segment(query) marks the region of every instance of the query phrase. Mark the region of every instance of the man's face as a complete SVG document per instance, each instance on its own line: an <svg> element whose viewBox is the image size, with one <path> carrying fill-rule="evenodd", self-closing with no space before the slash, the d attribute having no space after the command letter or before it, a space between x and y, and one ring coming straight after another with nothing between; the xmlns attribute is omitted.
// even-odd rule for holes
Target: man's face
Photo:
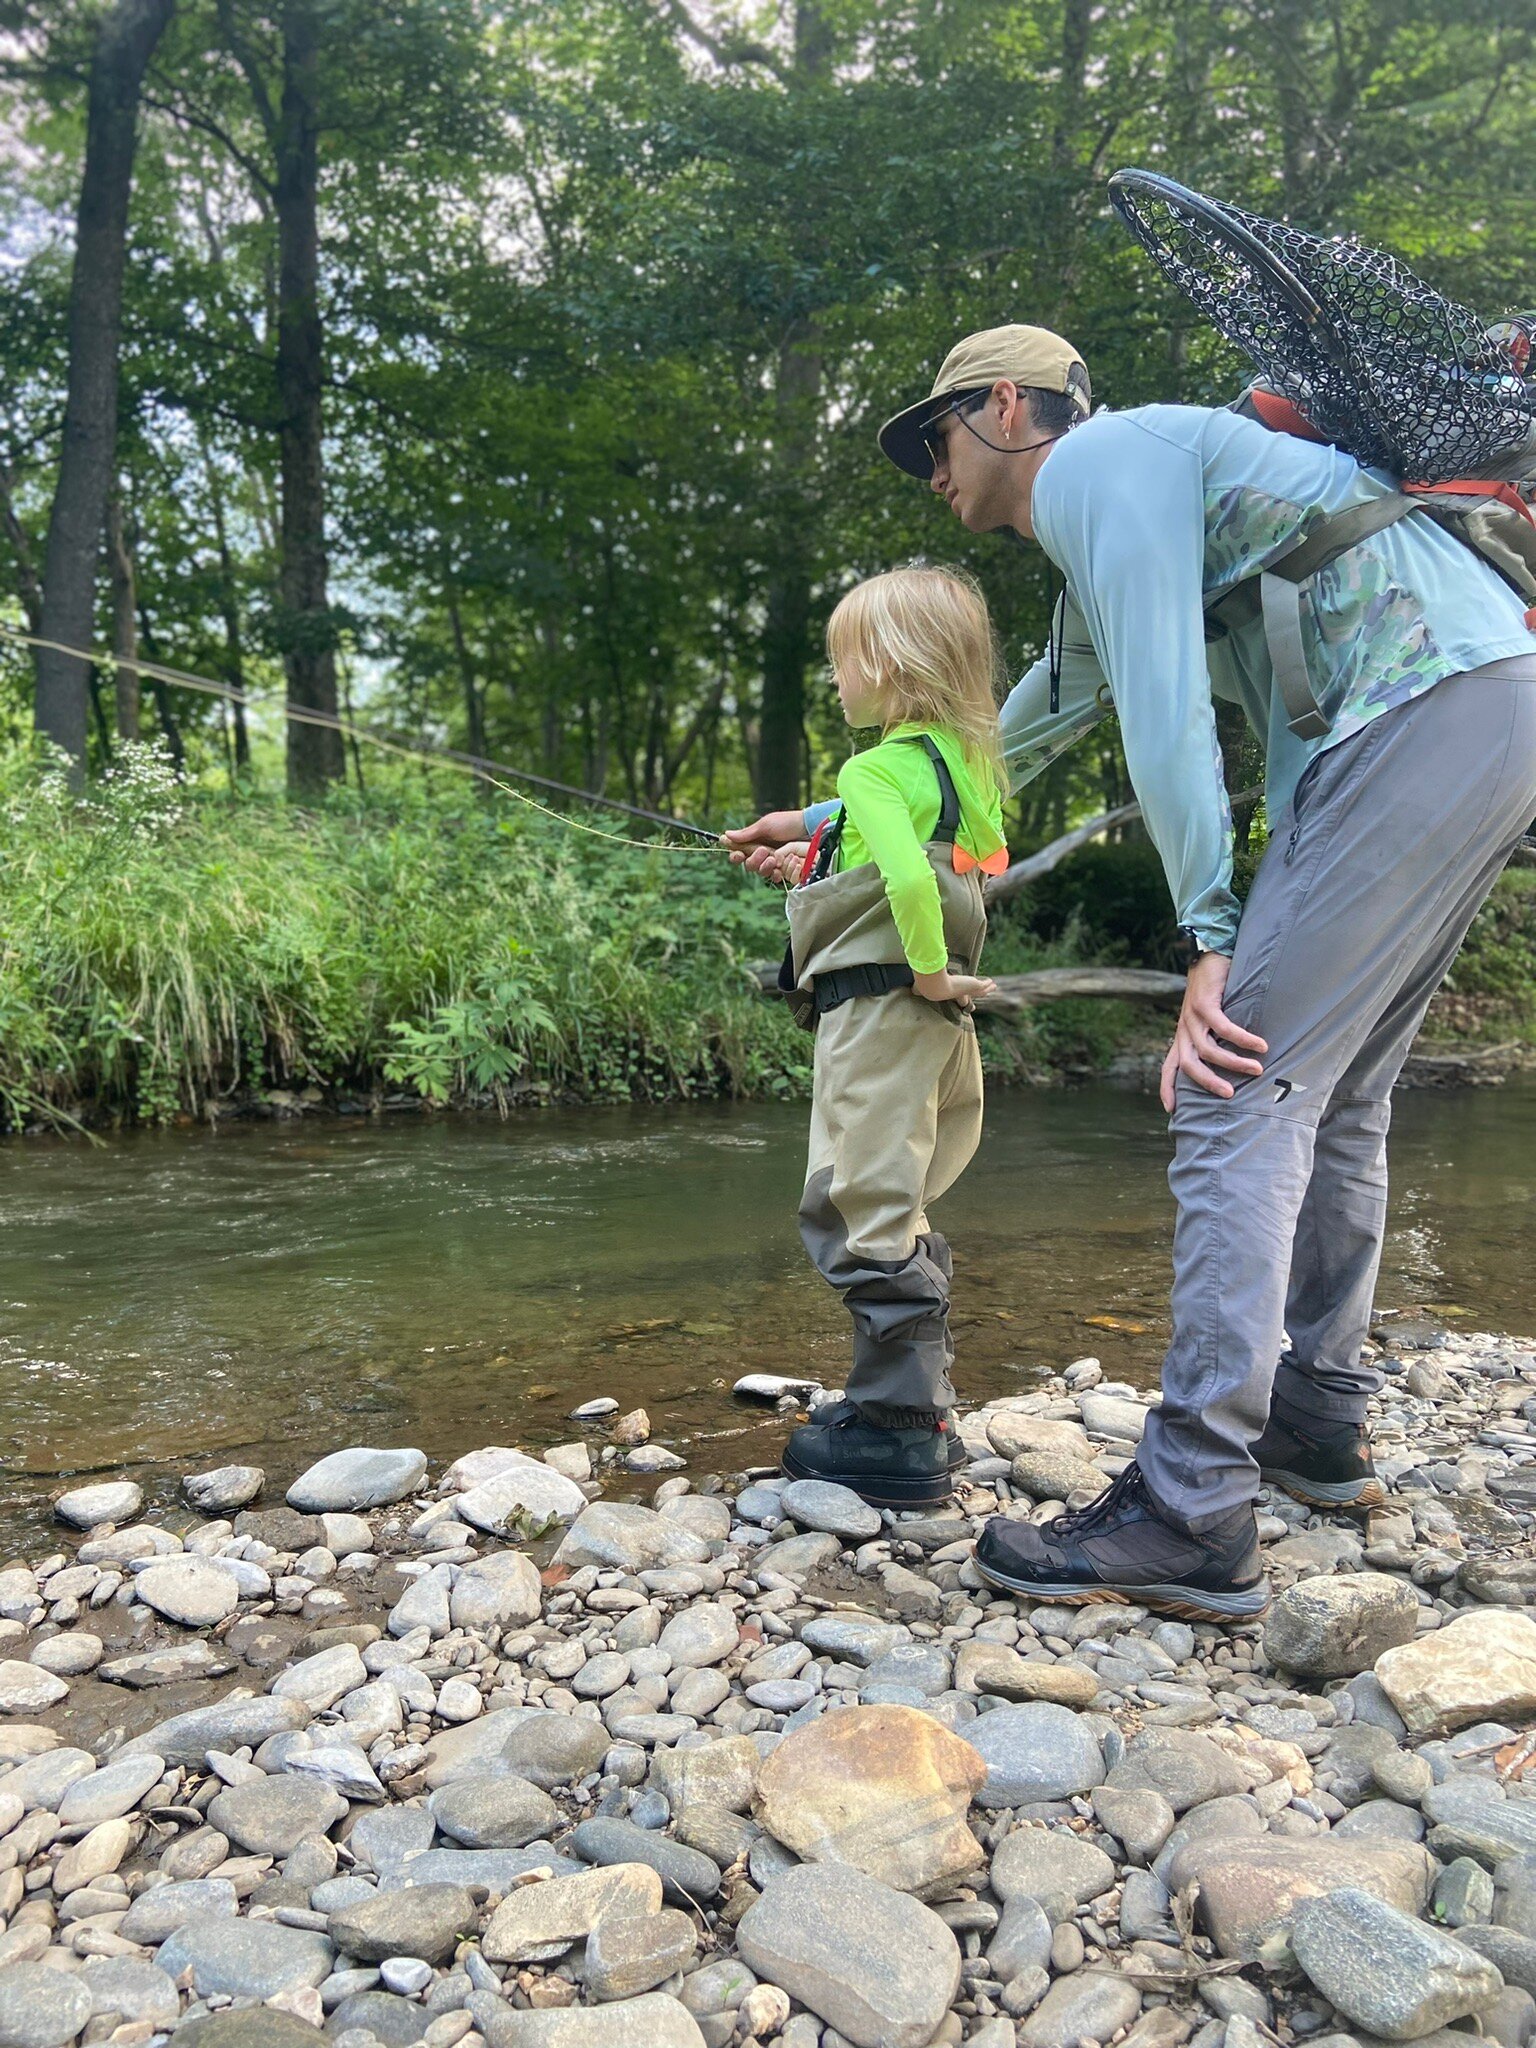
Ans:
<svg viewBox="0 0 1536 2048"><path fill-rule="evenodd" d="M974 394L939 415L924 435L935 465L930 485L969 531L981 534L1010 528L1026 539L1033 537L1030 508L1033 478L1051 441L1037 437L1025 402L1014 385L1002 380L976 404Z"/></svg>

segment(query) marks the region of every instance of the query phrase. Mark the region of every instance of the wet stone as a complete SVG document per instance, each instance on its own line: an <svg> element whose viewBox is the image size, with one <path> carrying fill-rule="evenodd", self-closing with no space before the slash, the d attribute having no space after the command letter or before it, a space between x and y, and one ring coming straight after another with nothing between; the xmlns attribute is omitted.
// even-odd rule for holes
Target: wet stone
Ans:
<svg viewBox="0 0 1536 2048"><path fill-rule="evenodd" d="M780 1498L782 1510L804 1529L829 1533L851 1543L879 1535L882 1525L879 1510L867 1504L849 1488L824 1481L796 1480L785 1487Z"/></svg>

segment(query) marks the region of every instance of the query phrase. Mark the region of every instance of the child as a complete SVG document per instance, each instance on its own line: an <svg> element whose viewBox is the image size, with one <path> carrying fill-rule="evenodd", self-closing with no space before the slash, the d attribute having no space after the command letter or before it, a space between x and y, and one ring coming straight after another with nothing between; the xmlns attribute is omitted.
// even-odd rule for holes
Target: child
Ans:
<svg viewBox="0 0 1536 2048"><path fill-rule="evenodd" d="M912 566L869 579L845 595L829 620L826 649L848 725L880 728L880 744L848 760L837 779L842 808L817 831L789 899L790 948L781 982L798 1017L816 1032L809 1166L798 1217L803 1239L820 1272L842 1296L855 1324L847 1397L792 1433L782 1461L790 1476L841 1482L875 1505L906 1508L944 1500L962 1454L947 1421L954 1400L948 1307L951 1255L925 1212L967 1165L979 1144L983 1084L970 1002L995 986L976 974L986 927L980 875L1007 866L1000 810L1004 780L995 713L999 665L985 602L974 582L953 571Z"/></svg>

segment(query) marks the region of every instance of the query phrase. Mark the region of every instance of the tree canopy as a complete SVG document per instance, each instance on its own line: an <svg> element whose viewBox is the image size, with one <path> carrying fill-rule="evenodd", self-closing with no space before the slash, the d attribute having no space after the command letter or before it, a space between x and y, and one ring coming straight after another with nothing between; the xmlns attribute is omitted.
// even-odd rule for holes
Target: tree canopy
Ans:
<svg viewBox="0 0 1536 2048"><path fill-rule="evenodd" d="M1536 53L1526 0L444 0L0 0L0 83L10 140L1 158L0 607L35 630L66 547L99 643L169 663L529 767L592 790L710 820L823 787L846 741L820 673L822 621L850 580L914 555L967 562L982 578L1015 669L1040 647L1047 613L1043 562L965 535L875 452L874 432L968 327L1029 318L1070 334L1109 404L1230 397L1241 366L1160 282L1105 204L1107 174L1135 162L1253 207L1381 243L1490 316L1531 299L1532 191L1519 170ZM80 274L100 80L133 23L151 42L132 87L138 126L129 171L105 506L59 534L70 439L80 420L79 323L100 314L101 276ZM275 778L282 738L174 687L108 703L112 677L97 676L91 754L156 721L204 764ZM1011 824L1020 848L1128 792L1112 728L1028 792ZM289 784L301 794L369 766L314 728L286 748ZM13 724L31 716L31 662L5 654Z"/></svg>

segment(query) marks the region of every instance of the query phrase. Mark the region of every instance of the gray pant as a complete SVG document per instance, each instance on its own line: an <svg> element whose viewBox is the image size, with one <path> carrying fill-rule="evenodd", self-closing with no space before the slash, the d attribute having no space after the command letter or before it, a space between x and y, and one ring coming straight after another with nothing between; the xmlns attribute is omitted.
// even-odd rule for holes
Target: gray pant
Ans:
<svg viewBox="0 0 1536 2048"><path fill-rule="evenodd" d="M1268 1041L1263 1072L1220 1100L1179 1077L1175 1110L1173 1338L1162 1371L1163 1405L1150 1419L1138 1459L1155 1499L1198 1532L1254 1497L1259 1481L1249 1447L1265 1427L1286 1332L1292 1342L1279 1367L1285 1398L1321 1419L1360 1420L1381 1376L1361 1362L1384 1235L1390 1093L1434 993L1514 845L1536 811L1536 657L1450 678L1313 759L1289 811L1276 822L1242 919L1224 1006L1232 1020Z"/></svg>

